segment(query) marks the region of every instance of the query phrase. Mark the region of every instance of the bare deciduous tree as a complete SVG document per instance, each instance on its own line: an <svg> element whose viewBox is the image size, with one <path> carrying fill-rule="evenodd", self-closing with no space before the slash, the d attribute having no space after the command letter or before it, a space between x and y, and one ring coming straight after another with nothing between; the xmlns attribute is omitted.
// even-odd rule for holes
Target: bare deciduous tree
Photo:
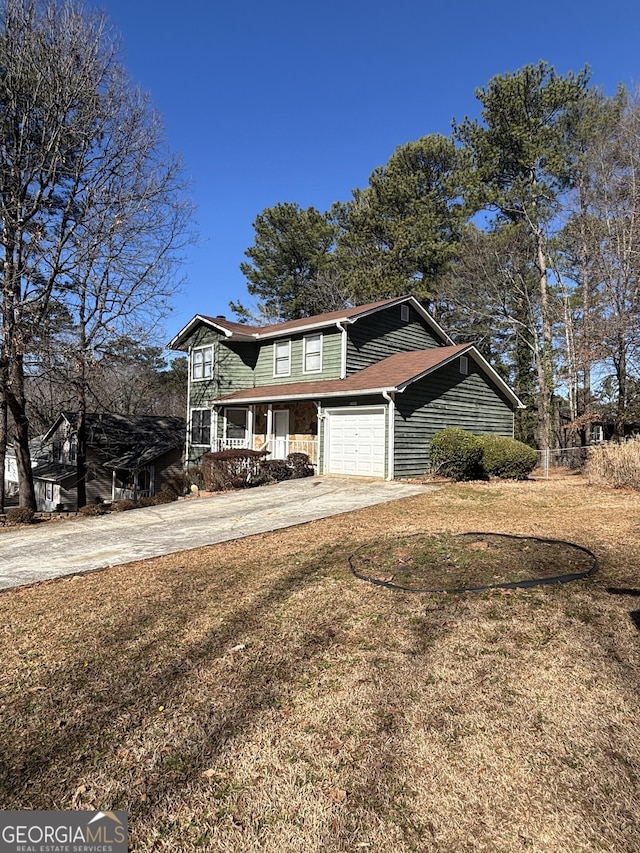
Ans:
<svg viewBox="0 0 640 853"><path fill-rule="evenodd" d="M40 341L54 335L73 357L81 436L88 365L108 336L145 330L166 305L173 286L172 267L187 237L190 207L185 200L179 161L165 149L162 127L145 96L132 85L118 59L118 46L103 15L89 14L70 2L61 4L48 0L5 0L0 7L0 249L2 255L0 387L12 415L22 506L36 506L29 454L29 431L25 392L25 362L37 353Z"/></svg>

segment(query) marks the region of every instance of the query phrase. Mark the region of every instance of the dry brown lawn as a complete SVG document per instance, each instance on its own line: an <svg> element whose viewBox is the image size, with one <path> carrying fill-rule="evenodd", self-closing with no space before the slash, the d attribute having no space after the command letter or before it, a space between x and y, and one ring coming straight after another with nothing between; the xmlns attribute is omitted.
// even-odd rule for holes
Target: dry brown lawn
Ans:
<svg viewBox="0 0 640 853"><path fill-rule="evenodd" d="M132 851L328 851L408 851L576 853L606 851L637 853L640 849L640 579L640 495L595 489L578 476L523 483L447 485L438 491L275 533L0 594L0 807L14 809L115 808L128 810ZM394 534L481 530L567 539L595 551L601 562L601 573L588 581L522 591L442 596L393 592L358 581L349 572L347 558L361 543Z"/></svg>

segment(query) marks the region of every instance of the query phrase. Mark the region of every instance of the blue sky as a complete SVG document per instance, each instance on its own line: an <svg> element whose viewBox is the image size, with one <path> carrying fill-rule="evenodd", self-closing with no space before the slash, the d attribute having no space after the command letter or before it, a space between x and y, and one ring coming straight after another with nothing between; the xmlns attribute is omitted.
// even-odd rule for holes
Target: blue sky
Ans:
<svg viewBox="0 0 640 853"><path fill-rule="evenodd" d="M336 200L348 200L353 188L365 186L372 169L386 162L396 146L430 133L449 133L452 119L478 115L474 91L495 76L544 59L561 74L590 64L593 83L612 95L619 81L634 89L640 81L639 53L640 5L634 0L612 3L539 0L534 4L510 0L460 0L448 3L429 0L249 0L233 3L216 0L104 0L96 5L105 11L122 37L123 61L134 80L150 93L152 101L163 117L170 147L182 155L195 204L200 243L189 251L185 265L176 275L186 280L165 328L168 340L196 313L233 315L228 307L230 298L251 304L239 266L253 240L253 220L266 207L286 201L325 210Z"/></svg>

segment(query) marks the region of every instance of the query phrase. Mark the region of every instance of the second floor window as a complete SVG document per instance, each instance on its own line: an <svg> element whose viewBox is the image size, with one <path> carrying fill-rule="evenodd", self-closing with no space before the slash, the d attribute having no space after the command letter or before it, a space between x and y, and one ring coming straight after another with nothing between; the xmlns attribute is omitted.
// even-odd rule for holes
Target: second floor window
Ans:
<svg viewBox="0 0 640 853"><path fill-rule="evenodd" d="M211 418L211 410L206 409L200 410L193 410L191 417L191 442L193 445L206 446L210 446Z"/></svg>
<svg viewBox="0 0 640 853"><path fill-rule="evenodd" d="M197 380L212 379L213 355L213 346L208 346L192 350L192 380L197 381Z"/></svg>
<svg viewBox="0 0 640 853"><path fill-rule="evenodd" d="M285 341L277 341L274 345L274 376L289 376L291 365L291 340Z"/></svg>
<svg viewBox="0 0 640 853"><path fill-rule="evenodd" d="M310 373L321 372L322 368L322 336L318 334L306 336L303 340L303 373Z"/></svg>

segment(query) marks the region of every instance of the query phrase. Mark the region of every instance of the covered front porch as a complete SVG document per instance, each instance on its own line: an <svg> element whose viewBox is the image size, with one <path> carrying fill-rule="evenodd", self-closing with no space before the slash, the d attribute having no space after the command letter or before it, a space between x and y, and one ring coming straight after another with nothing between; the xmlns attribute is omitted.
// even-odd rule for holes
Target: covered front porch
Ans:
<svg viewBox="0 0 640 853"><path fill-rule="evenodd" d="M290 453L305 453L315 467L318 463L318 414L316 404L310 401L302 401L283 404L260 404L245 406L217 406L214 410L214 426L212 440L212 451L244 448L268 451L271 459L285 459Z"/></svg>

